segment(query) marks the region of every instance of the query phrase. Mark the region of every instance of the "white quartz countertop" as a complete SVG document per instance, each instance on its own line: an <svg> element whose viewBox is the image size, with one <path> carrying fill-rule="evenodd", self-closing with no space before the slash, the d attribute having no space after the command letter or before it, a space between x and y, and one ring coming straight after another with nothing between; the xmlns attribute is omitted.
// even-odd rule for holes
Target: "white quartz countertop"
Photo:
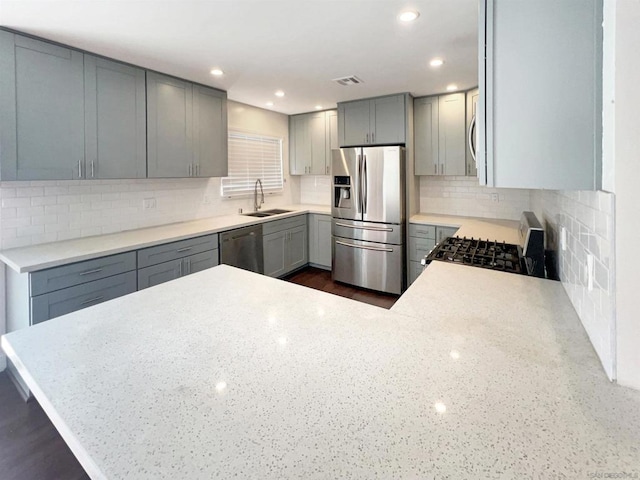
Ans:
<svg viewBox="0 0 640 480"><path fill-rule="evenodd" d="M435 262L417 280L390 311L223 265L5 335L1 345L92 479L258 478L263 479L390 478L435 478L439 479L592 478L601 472L640 472L640 392L609 384L560 282Z"/></svg>
<svg viewBox="0 0 640 480"><path fill-rule="evenodd" d="M519 222L510 220L494 219L473 217L457 216L423 213L410 216L410 223L424 224L440 226L457 227L459 228L455 235L462 236L486 239L513 244L519 244L520 242L518 235Z"/></svg>
<svg viewBox="0 0 640 480"><path fill-rule="evenodd" d="M257 224L306 213L332 214L330 206L316 205L291 205L277 208L292 210L292 212L263 218L258 218L239 214L219 216L196 220L127 231L117 233L49 243L0 251L0 260L19 273L35 271L103 256L110 255L207 234L216 233L245 226Z"/></svg>

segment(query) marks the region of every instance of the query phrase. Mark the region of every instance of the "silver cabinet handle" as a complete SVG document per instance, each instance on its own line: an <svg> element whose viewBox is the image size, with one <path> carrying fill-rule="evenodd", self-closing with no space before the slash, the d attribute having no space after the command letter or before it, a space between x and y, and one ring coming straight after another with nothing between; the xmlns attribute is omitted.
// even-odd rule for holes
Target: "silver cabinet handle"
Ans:
<svg viewBox="0 0 640 480"><path fill-rule="evenodd" d="M195 164L195 175L196 177L199 176L200 171L199 164Z"/></svg>
<svg viewBox="0 0 640 480"><path fill-rule="evenodd" d="M105 298L103 297L105 296L98 296L84 301L79 304L81 305L85 305L99 301Z"/></svg>
<svg viewBox="0 0 640 480"><path fill-rule="evenodd" d="M96 269L79 273L80 276L88 275L101 272L104 269L100 268L98 269Z"/></svg>
<svg viewBox="0 0 640 480"><path fill-rule="evenodd" d="M375 143L375 134L373 131L371 134L371 143Z"/></svg>
<svg viewBox="0 0 640 480"><path fill-rule="evenodd" d="M326 168L326 173L329 174L329 165L327 165Z"/></svg>
<svg viewBox="0 0 640 480"><path fill-rule="evenodd" d="M183 260L180 260L179 267L179 276L181 277L183 274L183 270L182 266L183 264Z"/></svg>
<svg viewBox="0 0 640 480"><path fill-rule="evenodd" d="M191 164L189 164L188 169L188 176L190 177L194 176L192 175L193 165Z"/></svg>
<svg viewBox="0 0 640 480"><path fill-rule="evenodd" d="M436 164L434 164L434 174L436 174L437 176L438 170L438 165Z"/></svg>
<svg viewBox="0 0 640 480"><path fill-rule="evenodd" d="M91 177L93 178L95 177L94 166L94 160L91 160Z"/></svg>
<svg viewBox="0 0 640 480"><path fill-rule="evenodd" d="M183 247L185 248L178 249L177 252L180 253L188 251L192 249L192 247Z"/></svg>
<svg viewBox="0 0 640 480"><path fill-rule="evenodd" d="M364 226L360 226L345 224L337 222L335 226L345 227L350 228L364 230L377 231L381 231L392 232L394 228L388 227L382 227Z"/></svg>
<svg viewBox="0 0 640 480"><path fill-rule="evenodd" d="M440 164L440 170L442 176L444 173L444 164Z"/></svg>
<svg viewBox="0 0 640 480"><path fill-rule="evenodd" d="M190 274L191 272L191 263L190 259L186 259L185 261L186 261L187 274Z"/></svg>
<svg viewBox="0 0 640 480"><path fill-rule="evenodd" d="M78 162L78 174L79 178L82 178L82 160L79 159Z"/></svg>
<svg viewBox="0 0 640 480"><path fill-rule="evenodd" d="M338 240L336 240L336 244L338 244L349 247L354 248L370 250L377 251L389 252L393 252L393 249L391 248L378 247L368 246L357 245L345 242Z"/></svg>

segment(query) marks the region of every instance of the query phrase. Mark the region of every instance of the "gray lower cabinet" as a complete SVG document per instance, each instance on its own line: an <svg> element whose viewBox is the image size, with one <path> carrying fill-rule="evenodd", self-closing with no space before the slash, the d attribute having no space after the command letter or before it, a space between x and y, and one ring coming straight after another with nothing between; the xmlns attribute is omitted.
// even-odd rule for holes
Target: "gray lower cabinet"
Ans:
<svg viewBox="0 0 640 480"><path fill-rule="evenodd" d="M263 250L265 275L273 277L279 277L308 264L308 248L306 215L300 215L295 217L269 222L263 224Z"/></svg>
<svg viewBox="0 0 640 480"><path fill-rule="evenodd" d="M459 227L452 227L429 225L411 223L409 226L409 255L408 278L409 286L422 273L423 267L421 261L437 244L447 237L455 235Z"/></svg>
<svg viewBox="0 0 640 480"><path fill-rule="evenodd" d="M136 271L132 271L93 281L45 294L36 296L31 298L31 308L32 324L36 324L50 319L110 300L136 291Z"/></svg>
<svg viewBox="0 0 640 480"><path fill-rule="evenodd" d="M131 66L86 54L84 58L85 86L85 156L83 178L92 179L146 178L146 107L145 70Z"/></svg>
<svg viewBox="0 0 640 480"><path fill-rule="evenodd" d="M84 82L83 53L0 30L0 146L0 180L63 180L80 178L85 153L84 110Z"/></svg>
<svg viewBox="0 0 640 480"><path fill-rule="evenodd" d="M137 252L138 272L138 291L153 286L218 265L219 263L218 234L212 234L169 243L142 249Z"/></svg>
<svg viewBox="0 0 640 480"><path fill-rule="evenodd" d="M456 233L458 229L458 227L447 227L439 226L437 227L436 228L436 243L439 243L446 238L451 236L455 236Z"/></svg>
<svg viewBox="0 0 640 480"><path fill-rule="evenodd" d="M309 234L309 263L314 266L327 269L331 269L332 254L331 247L331 215L309 214L308 220Z"/></svg>

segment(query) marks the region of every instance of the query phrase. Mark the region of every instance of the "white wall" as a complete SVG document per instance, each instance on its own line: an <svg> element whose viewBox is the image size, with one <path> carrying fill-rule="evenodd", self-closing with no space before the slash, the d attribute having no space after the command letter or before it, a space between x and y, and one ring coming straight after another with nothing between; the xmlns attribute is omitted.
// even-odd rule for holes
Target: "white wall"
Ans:
<svg viewBox="0 0 640 480"><path fill-rule="evenodd" d="M615 4L615 69L604 73L615 76L615 175L616 217L615 248L617 253L615 282L616 294L617 377L620 384L640 389L640 262L637 256L640 237L640 137L638 130L638 108L640 104L640 91L638 87L640 76L640 58L638 54L640 43L640 0L618 0Z"/></svg>
<svg viewBox="0 0 640 480"><path fill-rule="evenodd" d="M241 208L248 211L253 209L253 198L227 199L220 197L220 178L196 179L95 180L44 182L0 182L0 248L5 249L81 237L97 235L236 212ZM283 155L285 186L284 193L265 196L267 208L300 202L300 177L290 177L288 166L288 116L235 102L228 101L228 128L283 138ZM0 333L4 333L5 326L4 289L2 285L0 299L1 306ZM154 210L144 210L142 205L145 198L155 198L157 206ZM0 370L4 368L4 357L0 352Z"/></svg>
<svg viewBox="0 0 640 480"><path fill-rule="evenodd" d="M570 191L562 192L538 190L532 190L531 199L531 207L545 228L547 248L557 252L558 272L563 285L600 359L606 373L611 380L615 379L615 318L614 303L615 299L614 280L614 195L606 192L580 191ZM587 255L594 255L594 281L591 290L587 280ZM566 249L562 251L560 238L562 228L566 229Z"/></svg>
<svg viewBox="0 0 640 480"><path fill-rule="evenodd" d="M530 209L530 190L518 189L491 188L479 186L477 178L460 176L421 176L420 181L420 211L425 212L442 214L519 220L522 212ZM498 194L498 202L493 201L492 194Z"/></svg>

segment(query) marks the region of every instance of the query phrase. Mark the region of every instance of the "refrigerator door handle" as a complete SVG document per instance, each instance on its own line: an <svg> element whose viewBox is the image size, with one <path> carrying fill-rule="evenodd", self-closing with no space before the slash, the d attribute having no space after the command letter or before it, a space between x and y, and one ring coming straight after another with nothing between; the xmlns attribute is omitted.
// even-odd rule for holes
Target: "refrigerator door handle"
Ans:
<svg viewBox="0 0 640 480"><path fill-rule="evenodd" d="M363 202L363 206L362 210L363 214L367 213L368 194L368 190L367 181L368 183L367 174L367 168L366 155L363 155L363 169L362 182Z"/></svg>
<svg viewBox="0 0 640 480"><path fill-rule="evenodd" d="M380 231L385 232L392 232L394 228L388 227L383 227L365 226L361 226L336 222L334 226L350 228L358 230Z"/></svg>
<svg viewBox="0 0 640 480"><path fill-rule="evenodd" d="M377 247L372 246L358 245L345 242L339 240L335 240L336 244L358 249L362 249L369 250L387 252L393 252L393 248Z"/></svg>
<svg viewBox="0 0 640 480"><path fill-rule="evenodd" d="M357 168L356 175L357 175L356 182L356 213L361 213L362 203L362 192L361 188L362 180L362 172L361 155L357 155Z"/></svg>

